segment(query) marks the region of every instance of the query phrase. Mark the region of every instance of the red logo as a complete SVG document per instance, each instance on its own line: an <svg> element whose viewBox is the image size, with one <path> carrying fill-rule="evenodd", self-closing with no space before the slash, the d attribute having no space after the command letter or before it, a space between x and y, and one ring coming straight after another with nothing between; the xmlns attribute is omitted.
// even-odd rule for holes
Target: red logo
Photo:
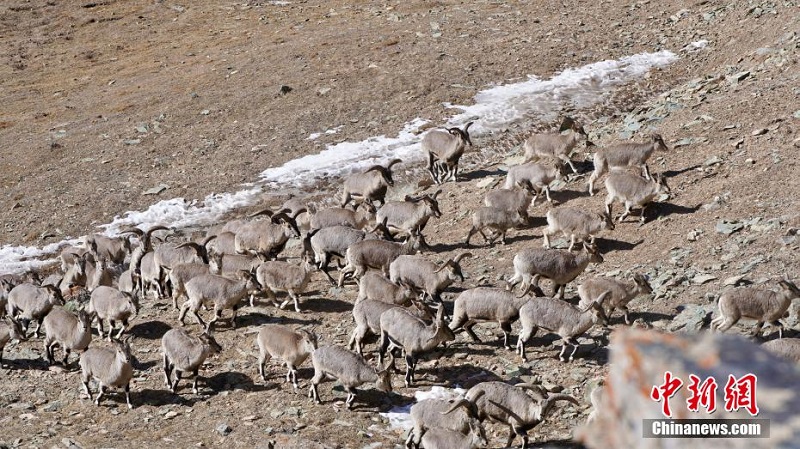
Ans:
<svg viewBox="0 0 800 449"><path fill-rule="evenodd" d="M751 374L746 374L737 380L733 375L729 375L728 380L724 388L725 396L725 410L730 412L738 410L740 408L745 408L752 416L756 416L759 411L756 400L756 387L757 379L755 375Z"/></svg>
<svg viewBox="0 0 800 449"><path fill-rule="evenodd" d="M670 371L666 371L664 377L664 383L659 386L654 386L650 395L653 400L657 402L662 401L662 413L667 417L671 419L672 415L669 403L669 399L676 394L681 387L683 383L679 378L674 377Z"/></svg>
<svg viewBox="0 0 800 449"><path fill-rule="evenodd" d="M757 404L756 393L757 378L754 374L750 373L738 378L730 374L724 388L724 407L727 412L734 412L742 408L755 417L759 411ZM701 407L710 414L716 410L716 395L718 388L718 382L711 376L702 381L697 375L690 374L688 388L690 395L686 401L687 409L692 412L699 412ZM672 418L672 411L669 401L682 387L684 382L679 378L675 377L670 371L665 371L663 383L653 386L650 396L653 401L662 402L662 414L668 418Z"/></svg>
<svg viewBox="0 0 800 449"><path fill-rule="evenodd" d="M693 374L689 376L690 380L689 389L691 396L687 400L688 411L698 412L700 406L704 407L708 413L713 413L716 409L716 393L718 386L715 379L711 377L706 378L701 385L700 378Z"/></svg>

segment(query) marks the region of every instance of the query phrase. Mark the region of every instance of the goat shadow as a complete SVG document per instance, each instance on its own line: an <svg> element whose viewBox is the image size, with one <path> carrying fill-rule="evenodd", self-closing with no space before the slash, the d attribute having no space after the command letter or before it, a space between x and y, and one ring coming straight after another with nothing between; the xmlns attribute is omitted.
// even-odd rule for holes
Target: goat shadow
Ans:
<svg viewBox="0 0 800 449"><path fill-rule="evenodd" d="M599 237L595 239L595 243L602 254L613 251L629 251L633 249L643 243L644 243L644 239L641 239L635 242L631 243L620 240L601 238Z"/></svg>
<svg viewBox="0 0 800 449"><path fill-rule="evenodd" d="M205 378L205 385L215 391L215 393L223 391L231 391L237 389L241 389L250 392L256 392L265 391L269 389L270 384L257 384L253 381L252 377L244 373L235 371L230 371L213 374L213 376Z"/></svg>
<svg viewBox="0 0 800 449"><path fill-rule="evenodd" d="M671 178L684 173L695 170L701 167L703 165L699 164L696 164L696 165L677 170L669 170L662 172L661 171L661 175L667 178Z"/></svg>
<svg viewBox="0 0 800 449"><path fill-rule="evenodd" d="M558 190L551 190L550 195L553 202L551 206L561 205L571 200L585 196L588 196L588 191L584 190L584 191L579 190L565 189ZM545 197L544 203L537 199L537 205L548 204Z"/></svg>
<svg viewBox="0 0 800 449"><path fill-rule="evenodd" d="M155 320L134 324L128 331L128 333L138 338L153 340L161 339L166 332L172 329L172 326L162 321Z"/></svg>
<svg viewBox="0 0 800 449"><path fill-rule="evenodd" d="M457 386L467 389L481 382L494 381L504 381L506 380L496 374L481 367L468 363L438 367L433 371L447 385ZM433 383L430 385L440 385L443 383Z"/></svg>
<svg viewBox="0 0 800 449"><path fill-rule="evenodd" d="M204 378L201 378L198 383L199 395L194 395L191 391L191 381L187 386L185 378L182 380L177 393L173 393L167 388L156 390L153 389L131 390L131 400L135 407L142 405L148 405L158 407L169 405L178 405L187 407L191 407L199 402L203 402L211 396L207 394L203 391L209 389L203 385ZM184 396L187 391L189 396ZM122 399L124 402L124 395Z"/></svg>
<svg viewBox="0 0 800 449"><path fill-rule="evenodd" d="M237 317L238 326L245 328L256 327L266 324L309 325L320 324L319 320L315 319L300 319L292 317L269 315L259 312L251 312L247 314Z"/></svg>
<svg viewBox="0 0 800 449"><path fill-rule="evenodd" d="M660 203L654 203L649 207L645 217L646 219L645 224L650 221L647 216L666 217L675 214L682 215L694 213L698 211L702 207L702 203L696 205L691 207L683 206L671 203L664 202ZM655 215L653 211L658 212Z"/></svg>
<svg viewBox="0 0 800 449"><path fill-rule="evenodd" d="M459 181L471 181L490 176L503 176L507 173L499 169L490 170L488 169L478 169L464 174L460 173L458 177Z"/></svg>

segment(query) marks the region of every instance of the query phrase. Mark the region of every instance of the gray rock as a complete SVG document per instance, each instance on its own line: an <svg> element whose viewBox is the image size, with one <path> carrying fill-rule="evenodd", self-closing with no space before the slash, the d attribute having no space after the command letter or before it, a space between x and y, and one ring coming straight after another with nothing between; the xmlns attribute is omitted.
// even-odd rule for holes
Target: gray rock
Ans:
<svg viewBox="0 0 800 449"><path fill-rule="evenodd" d="M716 232L723 234L728 235L732 234L744 228L744 224L742 222L736 221L721 220L716 224L715 228Z"/></svg>
<svg viewBox="0 0 800 449"><path fill-rule="evenodd" d="M720 401L729 375L741 376L749 372L757 376L757 402L759 409L757 418L770 420L770 438L756 439L703 439L702 448L736 449L745 448L796 448L796 435L800 434L800 422L786 417L798 416L800 409L796 387L800 381L800 373L792 363L770 353L748 340L739 336L707 333L700 336L683 336L633 329L623 329L613 334L610 346L610 361L605 392L595 420L576 430L574 439L590 448L624 448L635 447L645 449L685 447L687 440L650 439L642 438L642 418L663 419L662 404L651 399L650 395L653 388L663 384L666 370L684 383L669 402L674 416L679 418L706 419L753 418L743 407L729 413L718 403L715 413L708 413L701 405L699 413L687 411L686 400L690 394L688 387L690 373L702 379L713 377L718 385L717 397Z"/></svg>
<svg viewBox="0 0 800 449"><path fill-rule="evenodd" d="M169 186L165 184L159 184L159 185L149 189L142 192L142 195L157 195L169 188Z"/></svg>
<svg viewBox="0 0 800 449"><path fill-rule="evenodd" d="M669 331L674 332L679 330L688 333L696 333L702 328L710 323L711 315L715 308L711 305L686 304L677 307L680 312L672 321L668 328Z"/></svg>
<svg viewBox="0 0 800 449"><path fill-rule="evenodd" d="M61 443L68 449L83 449L83 448L79 443L72 439L68 438L62 438Z"/></svg>
<svg viewBox="0 0 800 449"><path fill-rule="evenodd" d="M221 423L215 429L220 435L225 436L229 435L232 431L233 429L226 423Z"/></svg>

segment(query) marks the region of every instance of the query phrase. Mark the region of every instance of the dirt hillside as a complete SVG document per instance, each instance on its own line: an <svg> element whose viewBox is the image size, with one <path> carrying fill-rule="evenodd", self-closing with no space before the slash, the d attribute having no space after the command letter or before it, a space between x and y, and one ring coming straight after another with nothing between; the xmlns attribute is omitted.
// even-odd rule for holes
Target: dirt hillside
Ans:
<svg viewBox="0 0 800 449"><path fill-rule="evenodd" d="M212 192L233 192L265 169L323 149L326 144L394 134L417 116L438 124L453 114L442 103L469 104L480 89L533 75L546 79L564 69L649 51L670 50L681 59L617 90L608 101L589 110L571 111L599 147L621 138L645 139L652 129L663 135L671 150L654 155L649 168L668 177L671 196L649 210L646 225L629 219L597 240L606 261L582 275L647 273L657 298L640 297L630 305L638 324L674 332L700 325L721 290L734 276L771 286L776 275L798 279L800 105L798 54L800 9L794 2L616 1L578 3L477 1L329 2L103 1L68 2L11 0L0 5L0 69L1 223L0 244L40 246L90 232L128 210L143 210L157 200L176 197L199 200ZM254 330L264 322L312 325L325 343L346 344L352 329L351 310L357 287L332 288L318 272L303 300L305 313L278 310L265 301L241 310L237 330L221 324L217 336L225 351L203 367L200 395L183 386L176 396L164 390L159 338L178 321L169 299L146 299L132 327L136 371L132 411L114 394L96 408L83 395L75 362L66 370L46 367L41 338L6 347L0 396L0 420L5 429L0 447L206 446L253 447L395 447L404 437L375 412L410 403L415 389L402 387L402 375L394 378L395 393L386 396L366 387L353 413L343 409L344 391L329 381L321 384L322 406L306 398L310 364L300 368L301 389L294 395L276 361L266 386L256 374ZM482 380L539 380L575 395L585 407L562 406L542 425L531 431L532 441L567 447L571 432L588 414L587 388L607 369L606 333L624 323L617 313L608 329L593 328L572 364L559 363L553 335L533 339L528 363L501 347L497 325L478 326L485 343L473 344L466 335L422 360L417 368L420 389L436 385L469 387ZM540 246L546 205L531 209L534 227L509 233L509 245L464 247L470 211L479 206L486 191L500 183L509 164L519 162L520 143L535 130L555 127L534 119L478 140L463 160L463 181L445 184L439 201L444 217L432 220L424 232L434 251L425 254L438 262L468 249L474 256L463 263L466 279L444 293L448 312L458 291L480 285L503 286L517 250ZM560 204L602 211L605 191L589 198L586 188L593 148L579 150L573 157L582 172L557 187L552 197ZM428 175L409 167L398 180L398 190L411 191ZM507 428L490 424L491 448L504 443ZM307 141L309 134L339 127L338 133ZM161 184L169 187L156 196L142 193ZM320 185L321 197L337 189ZM288 248L293 261L300 248ZM189 317L189 330L200 330ZM575 297L575 282L566 294Z"/></svg>

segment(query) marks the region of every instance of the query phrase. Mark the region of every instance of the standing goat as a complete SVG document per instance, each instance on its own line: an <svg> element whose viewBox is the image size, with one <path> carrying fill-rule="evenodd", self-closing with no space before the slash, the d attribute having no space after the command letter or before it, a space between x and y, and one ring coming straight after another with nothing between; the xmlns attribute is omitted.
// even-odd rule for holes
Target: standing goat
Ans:
<svg viewBox="0 0 800 449"><path fill-rule="evenodd" d="M521 227L526 224L527 220L518 209L510 210L494 207L488 207L484 206L474 210L472 216L472 225L465 240L464 245L469 247L471 238L475 233L479 233L489 246L493 246L496 239L499 237L501 244L506 245L506 234L509 229ZM483 230L488 229L489 237Z"/></svg>
<svg viewBox="0 0 800 449"><path fill-rule="evenodd" d="M532 193L534 190L529 181L525 180L517 187L491 190L485 195L484 200L485 206L508 211L517 211L525 221L529 220L528 211L533 199Z"/></svg>
<svg viewBox="0 0 800 449"><path fill-rule="evenodd" d="M579 402L574 397L564 394L557 394L549 395L540 387L528 384L511 385L501 382L491 381L480 383L472 387L465 395L465 399L477 412L477 416L482 421L488 419L509 426L509 435L504 447L510 447L515 437L520 436L523 441L522 449L527 448L529 438L527 433L547 418L557 401L567 401L579 406ZM462 406L460 400L452 409ZM527 394L525 390L531 390L533 395Z"/></svg>
<svg viewBox="0 0 800 449"><path fill-rule="evenodd" d="M420 197L414 197L406 196L404 201L391 201L386 203L376 214L376 222L383 223L391 230L397 232L401 232L409 236L415 235L419 236L420 245L427 248L427 244L422 233L428 221L432 217L438 218L442 215L439 208L439 204L436 198L441 192L441 189L432 194L428 194Z"/></svg>
<svg viewBox="0 0 800 449"><path fill-rule="evenodd" d="M378 201L385 204L385 197L389 186L390 187L395 185L392 177L392 166L403 161L399 159L392 159L386 167L379 165L372 166L364 172L351 175L343 183L344 190L341 205L341 207L345 207L354 197L359 199L363 202L371 204Z"/></svg>
<svg viewBox="0 0 800 449"><path fill-rule="evenodd" d="M530 185L534 195L530 205L535 206L536 201L540 195L544 192L548 202L551 202L549 186L553 181L562 179L562 174L560 168L555 165L546 165L530 162L508 168L504 189L510 189L522 186L527 182Z"/></svg>
<svg viewBox="0 0 800 449"><path fill-rule="evenodd" d="M122 334L128 326L129 319L138 313L139 307L138 299L134 296L111 287L104 286L100 286L92 292L88 306L87 311L90 315L96 316L98 333L101 339L104 337L103 320L109 320L109 329L108 338L110 342L116 321L120 321L122 325L115 338L120 339Z"/></svg>
<svg viewBox="0 0 800 449"><path fill-rule="evenodd" d="M311 231L303 238L304 258L309 259L313 258L319 268L332 284L336 283L327 271L328 265L332 256L340 258L344 258L349 247L360 241L381 238L391 241L392 237L384 224L378 223L370 231L354 229L344 226L335 226Z"/></svg>
<svg viewBox="0 0 800 449"><path fill-rule="evenodd" d="M292 382L294 389L297 390L296 367L302 364L317 347L318 337L312 332L302 329L296 331L286 326L275 324L268 324L261 327L256 338L259 349L258 368L262 380L266 382L265 365L272 357L278 357L285 363L288 370L286 376L286 382Z"/></svg>
<svg viewBox="0 0 800 449"><path fill-rule="evenodd" d="M42 324L44 317L50 312L54 305L63 305L64 301L59 289L53 286L48 285L43 287L39 287L30 283L23 283L14 287L8 294L7 310L9 317L20 319L26 323L24 327L25 333L27 335L30 321L37 320L37 328L34 336L39 337Z"/></svg>
<svg viewBox="0 0 800 449"><path fill-rule="evenodd" d="M86 312L81 310L77 316L60 307L54 307L44 318L43 323L45 330L44 348L48 362L51 366L54 362L54 350L55 346L60 346L64 352L63 366L67 366L69 356L72 350L83 351L88 347L92 339L91 328L91 317Z"/></svg>
<svg viewBox="0 0 800 449"><path fill-rule="evenodd" d="M594 171L588 181L588 188L590 196L594 194L593 189L594 184L598 178L610 168L625 167L640 167L643 175L646 179L650 180L650 173L646 162L655 150L666 151L669 149L665 143L661 135L653 133L650 137L652 141L646 143L628 142L620 143L611 146L603 150L598 150L594 155Z"/></svg>
<svg viewBox="0 0 800 449"><path fill-rule="evenodd" d="M374 382L377 389L383 392L392 392L391 377L391 371L387 368L379 371L372 367L359 355L338 346L325 346L316 349L311 355L315 373L309 391L309 395L317 404L321 403L318 392L318 384L326 377L337 379L348 393L345 403L347 408L351 409L357 393L357 387L367 382Z"/></svg>
<svg viewBox="0 0 800 449"><path fill-rule="evenodd" d="M588 212L583 209L574 207L560 207L549 210L546 215L548 227L543 230L544 247L551 248L550 243L549 236L560 231L566 237L570 237L570 245L568 249L571 252L577 240L585 244L588 238L589 244L594 244L595 235L603 230L615 230L614 222L608 214L601 214Z"/></svg>
<svg viewBox="0 0 800 449"><path fill-rule="evenodd" d="M271 210L266 209L250 215L253 217L264 214L270 216L270 220L257 220L248 222L240 227L235 236L235 249L237 254L251 254L259 257L263 260L274 259L284 248L289 239L293 237L299 237L300 233L294 218L283 212L272 214Z"/></svg>
<svg viewBox="0 0 800 449"><path fill-rule="evenodd" d="M364 300L374 300L395 305L407 306L410 305L414 297L414 293L411 289L395 284L378 272L368 272L360 279L359 286L359 292L354 304L357 304Z"/></svg>
<svg viewBox="0 0 800 449"><path fill-rule="evenodd" d="M778 327L779 333L779 338L782 338L783 326L780 320L788 310L793 300L800 297L800 289L793 283L786 279L778 281L780 291L775 291L752 287L740 287L725 291L719 298L719 316L711 320L711 329L724 332L734 325L743 317L757 320L756 326L752 333L753 336L757 336L765 323L770 323Z"/></svg>
<svg viewBox="0 0 800 449"><path fill-rule="evenodd" d="M566 284L572 281L585 270L589 263L603 263L603 257L597 250L595 246L583 244L583 251L576 254L569 251L539 248L532 248L523 250L516 254L513 260L515 273L508 281L509 290L522 281L522 296L530 291L532 286L539 290L539 281L541 277L551 279L554 284L553 296L560 292L560 299L564 298Z"/></svg>
<svg viewBox="0 0 800 449"><path fill-rule="evenodd" d="M386 311L395 307L401 307L394 304L373 300L365 300L356 304L353 308L352 313L355 324L355 327L348 345L349 350L355 349L358 354L363 354L363 341L368 334L380 335L380 316ZM404 309L423 320L430 320L433 316L428 307L417 302L413 302L415 309Z"/></svg>
<svg viewBox="0 0 800 449"><path fill-rule="evenodd" d="M627 304L636 297L642 294L651 294L653 290L645 276L636 272L633 276L634 283L628 283L611 278L601 277L595 277L587 279L578 287L578 294L581 299L579 303L579 307L586 307L593 302L598 300L604 292L609 291L610 295L606 299L604 303L604 310L609 319L613 311L618 308L623 311L625 323L630 325L629 314Z"/></svg>
<svg viewBox="0 0 800 449"><path fill-rule="evenodd" d="M348 275L357 279L361 278L369 268L380 270L388 278L390 265L395 259L401 255L408 255L416 252L419 246L419 241L417 236L412 235L404 244L379 240L364 240L353 244L346 250L346 259L347 265L341 270L338 282L339 287L343 286L345 278Z"/></svg>
<svg viewBox="0 0 800 449"><path fill-rule="evenodd" d="M310 275L313 268L307 261L302 261L300 267L289 262L279 261L263 262L256 270L256 278L273 304L282 309L290 302L290 300L294 302L295 311L300 313L299 299L299 295L304 293L310 279ZM286 292L289 297L282 303L278 304L276 296L276 292ZM251 308L253 305L253 298L251 295Z"/></svg>
<svg viewBox="0 0 800 449"><path fill-rule="evenodd" d="M222 352L222 348L207 330L198 337L191 336L185 330L174 328L166 332L162 338L162 352L166 386L175 394L182 372L192 372L193 376L192 392L198 395L197 383L199 370L208 356ZM173 383L171 376L174 369L175 378Z"/></svg>
<svg viewBox="0 0 800 449"><path fill-rule="evenodd" d="M406 370L405 383L408 388L413 385L417 359L420 355L433 349L441 343L455 340L454 333L447 327L444 317L444 306L440 305L434 322L429 325L405 309L398 307L391 308L380 315L381 341L378 362L382 366L384 355L390 346L401 348L405 351ZM390 351L391 360L390 365L394 366L394 358Z"/></svg>
<svg viewBox="0 0 800 449"><path fill-rule="evenodd" d="M337 226L346 226L355 229L362 229L369 223L375 220L376 209L371 203L364 203L363 210L355 210L335 207L322 209L311 213L309 224L309 230L312 231Z"/></svg>
<svg viewBox="0 0 800 449"><path fill-rule="evenodd" d="M565 301L553 298L545 297L534 298L521 307L519 311L522 327L516 348L522 360L526 360L524 345L534 336L540 327L558 334L562 341L562 348L559 356L560 360L566 362L565 353L568 345L572 345L573 349L568 359L572 362L580 344L575 340L597 323L608 324L607 317L602 307L603 302L610 292L606 291L595 301L585 308L580 309Z"/></svg>
<svg viewBox="0 0 800 449"><path fill-rule="evenodd" d="M421 256L409 255L398 256L389 266L390 279L393 283L416 289L428 295L433 301L441 303L441 293L456 280L463 282L464 278L459 261L466 257L471 257L471 253L462 253L438 267L432 262Z"/></svg>
<svg viewBox="0 0 800 449"><path fill-rule="evenodd" d="M133 408L130 398L130 382L133 376L132 359L129 342L130 337L123 342L113 340L114 349L102 348L89 348L81 355L79 363L81 370L81 381L85 391L91 402L92 396L89 386L89 381L92 377L98 381L98 394L93 403L98 405L106 387L124 388L127 405L129 409Z"/></svg>
<svg viewBox="0 0 800 449"><path fill-rule="evenodd" d="M6 317L5 321L0 321L0 366L2 366L3 351L7 343L12 340L23 341L28 340L22 328L21 324L16 320L10 317Z"/></svg>
<svg viewBox="0 0 800 449"><path fill-rule="evenodd" d="M570 166L574 174L578 172L571 160L570 156L576 145L583 137L584 141L588 135L580 124L570 117L566 117L561 126L559 132L566 130L570 131L565 135L553 133L534 134L524 142L525 162L535 161L543 157L552 158L562 161Z"/></svg>
<svg viewBox="0 0 800 449"><path fill-rule="evenodd" d="M653 179L649 180L625 170L612 170L606 179L605 183L608 194L605 202L606 214L612 217L612 204L616 199L624 203L625 209L624 213L618 218L621 223L631 212L631 207L636 206L641 208L640 219L641 223L645 223L645 212L647 207L656 197L662 193L669 193L670 190L666 182L666 178L659 174L656 174Z"/></svg>
<svg viewBox="0 0 800 449"><path fill-rule="evenodd" d="M462 130L456 127L449 128L445 128L445 131L439 130L430 130L423 138L421 144L422 151L426 153L428 163L427 168L433 180L436 184L440 184L449 180L456 182L458 174L458 165L460 158L464 152L467 144L472 146L468 130L474 122L468 122Z"/></svg>
<svg viewBox="0 0 800 449"><path fill-rule="evenodd" d="M212 326L221 316L223 310L228 309L232 310L230 321L232 329L236 327L236 316L242 300L249 294L253 294L260 286L256 278L252 273L245 271L239 271L235 280L219 275L208 274L195 277L186 283L186 292L189 299L183 304L179 317L179 321L183 326L186 313L190 310L201 326L205 326L206 332L210 332ZM202 320L198 313L201 306L213 303L214 316L207 324Z"/></svg>
<svg viewBox="0 0 800 449"><path fill-rule="evenodd" d="M436 433L440 431L457 433L459 435L446 435L451 440L459 440L463 438L475 437L487 445L485 431L479 419L473 414L475 409L468 401L460 400L456 402L440 399L424 399L411 406L410 415L413 424L406 441L406 448L419 447L420 441L425 441L424 437L430 433ZM470 446L461 444L456 446L448 446L460 449ZM428 443L423 446L428 449Z"/></svg>
<svg viewBox="0 0 800 449"><path fill-rule="evenodd" d="M454 331L463 328L472 339L477 342L482 342L472 329L478 322L493 321L499 324L503 332L503 345L510 350L509 335L511 331L511 324L519 318L519 309L531 299L527 297L516 297L511 293L502 289L485 287L478 287L464 291L455 299L453 317L449 328Z"/></svg>

